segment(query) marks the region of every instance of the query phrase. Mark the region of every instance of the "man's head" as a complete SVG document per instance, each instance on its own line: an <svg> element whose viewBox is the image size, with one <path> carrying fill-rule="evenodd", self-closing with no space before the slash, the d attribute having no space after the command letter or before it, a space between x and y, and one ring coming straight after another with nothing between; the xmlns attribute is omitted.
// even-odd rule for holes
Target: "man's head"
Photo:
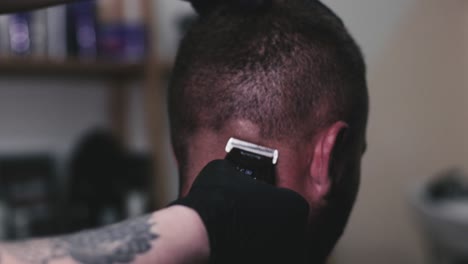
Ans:
<svg viewBox="0 0 468 264"><path fill-rule="evenodd" d="M320 2L312 0L191 1L201 15L181 43L169 91L169 108L172 142L179 166L181 178L181 195L185 195L199 171L211 160L224 158L224 146L231 136L254 143L278 149L280 154L276 174L278 186L292 189L304 196L311 206L310 218L312 257L321 260L327 256L342 232L355 199L359 183L360 163L365 146L365 129L367 120L368 100L364 61L358 47L338 17Z"/></svg>

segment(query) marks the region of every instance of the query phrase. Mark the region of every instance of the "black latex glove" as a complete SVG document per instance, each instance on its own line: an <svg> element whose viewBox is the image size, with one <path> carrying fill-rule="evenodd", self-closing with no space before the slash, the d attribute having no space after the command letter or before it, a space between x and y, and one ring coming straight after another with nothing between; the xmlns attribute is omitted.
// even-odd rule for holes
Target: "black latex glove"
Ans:
<svg viewBox="0 0 468 264"><path fill-rule="evenodd" d="M217 160L208 164L197 177L188 195L184 198L178 200L172 204L187 206L197 211L204 223L209 236L211 252L210 263L222 264L233 263L290 263L295 264L304 262L306 226L309 207L306 201L298 194L290 190L277 188L254 180L238 171L231 162L224 160Z"/></svg>

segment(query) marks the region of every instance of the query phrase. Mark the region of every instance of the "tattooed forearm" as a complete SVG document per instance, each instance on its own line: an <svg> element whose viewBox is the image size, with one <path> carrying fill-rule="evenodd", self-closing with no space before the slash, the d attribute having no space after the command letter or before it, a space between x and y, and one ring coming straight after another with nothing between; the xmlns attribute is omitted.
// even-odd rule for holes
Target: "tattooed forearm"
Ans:
<svg viewBox="0 0 468 264"><path fill-rule="evenodd" d="M150 229L156 224L151 221L150 215L100 229L91 231L86 231L72 235L51 239L36 240L28 242L21 242L3 245L3 250L17 259L26 264L48 264L54 260L69 258L81 264L106 264L129 263L133 261L137 255L147 252L151 249L151 242L159 236Z"/></svg>
<svg viewBox="0 0 468 264"><path fill-rule="evenodd" d="M66 257L67 255L66 248L60 239L42 239L30 241L6 244L2 245L2 250L9 255L10 255L22 263L38 264L47 263L52 260Z"/></svg>

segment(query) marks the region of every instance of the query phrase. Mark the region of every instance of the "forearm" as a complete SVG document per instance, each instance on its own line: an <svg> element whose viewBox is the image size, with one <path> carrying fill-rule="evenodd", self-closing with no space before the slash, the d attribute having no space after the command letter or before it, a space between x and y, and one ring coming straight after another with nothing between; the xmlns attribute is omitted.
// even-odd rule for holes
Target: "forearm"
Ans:
<svg viewBox="0 0 468 264"><path fill-rule="evenodd" d="M161 264L204 263L209 257L209 245L207 235L202 222L195 211L184 207L175 206L144 217L138 218L100 229L82 232L76 234L54 238L34 240L22 242L0 244L0 264L128 264Z"/></svg>
<svg viewBox="0 0 468 264"><path fill-rule="evenodd" d="M56 5L70 2L79 1L81 0L1 0L0 3L0 13L8 13L26 10L45 7L52 5Z"/></svg>

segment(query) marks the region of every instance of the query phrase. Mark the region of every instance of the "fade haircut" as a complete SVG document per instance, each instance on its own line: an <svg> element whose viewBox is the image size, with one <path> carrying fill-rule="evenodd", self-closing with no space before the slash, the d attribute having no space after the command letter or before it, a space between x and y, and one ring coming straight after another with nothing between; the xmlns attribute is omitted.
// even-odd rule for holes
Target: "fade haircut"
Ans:
<svg viewBox="0 0 468 264"><path fill-rule="evenodd" d="M248 120L259 126L262 139L282 140L291 144L296 144L313 135L323 127L338 120L344 120L358 133L362 133L366 123L368 103L364 61L360 50L339 18L328 8L318 1L309 0L252 1L232 1L224 3L208 4L198 11L201 15L181 42L168 92L171 135L175 154L182 167L186 162L187 148L191 136L201 128L219 131L228 121L239 119ZM199 1L192 1L193 6L200 8ZM200 1L205 4L211 1Z"/></svg>

